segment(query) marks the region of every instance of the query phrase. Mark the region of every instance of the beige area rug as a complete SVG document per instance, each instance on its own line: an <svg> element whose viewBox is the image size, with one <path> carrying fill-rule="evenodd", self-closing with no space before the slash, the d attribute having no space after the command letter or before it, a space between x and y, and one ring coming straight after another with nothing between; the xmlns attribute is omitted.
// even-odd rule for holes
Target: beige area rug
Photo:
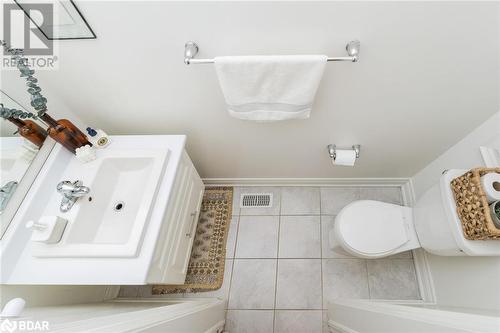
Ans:
<svg viewBox="0 0 500 333"><path fill-rule="evenodd" d="M156 295L163 294L195 292L217 290L222 286L224 274L226 244L229 226L232 214L233 187L212 187L206 189L204 195L199 219L187 273L185 284L181 285L154 285L151 292Z"/></svg>

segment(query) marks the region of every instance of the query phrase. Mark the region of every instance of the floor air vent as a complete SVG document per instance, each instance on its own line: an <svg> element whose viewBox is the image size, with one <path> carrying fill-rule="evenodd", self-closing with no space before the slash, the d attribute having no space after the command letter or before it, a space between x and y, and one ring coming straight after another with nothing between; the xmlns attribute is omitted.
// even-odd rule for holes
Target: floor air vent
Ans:
<svg viewBox="0 0 500 333"><path fill-rule="evenodd" d="M264 207L272 207L273 201L273 197L272 193L247 193L246 195L244 192L241 196L240 206L241 208Z"/></svg>

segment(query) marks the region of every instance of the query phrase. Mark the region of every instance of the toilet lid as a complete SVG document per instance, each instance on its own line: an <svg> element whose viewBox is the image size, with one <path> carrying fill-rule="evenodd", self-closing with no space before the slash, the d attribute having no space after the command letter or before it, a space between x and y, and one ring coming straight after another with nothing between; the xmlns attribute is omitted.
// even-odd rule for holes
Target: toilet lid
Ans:
<svg viewBox="0 0 500 333"><path fill-rule="evenodd" d="M338 215L335 223L340 223L339 228L344 241L353 251L368 254L377 254L390 252L398 248L409 241L403 213L402 206L375 201L367 200L355 202L344 208Z"/></svg>

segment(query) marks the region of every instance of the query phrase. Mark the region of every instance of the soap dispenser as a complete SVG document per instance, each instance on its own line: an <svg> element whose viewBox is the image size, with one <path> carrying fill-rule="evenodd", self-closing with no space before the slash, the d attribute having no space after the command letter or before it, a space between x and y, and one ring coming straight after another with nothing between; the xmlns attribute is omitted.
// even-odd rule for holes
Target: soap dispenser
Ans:
<svg viewBox="0 0 500 333"><path fill-rule="evenodd" d="M33 221L28 221L25 226L26 228L34 230L32 231L31 238L32 241L50 244L58 243L61 239L67 224L67 220L58 216L43 216L37 222Z"/></svg>

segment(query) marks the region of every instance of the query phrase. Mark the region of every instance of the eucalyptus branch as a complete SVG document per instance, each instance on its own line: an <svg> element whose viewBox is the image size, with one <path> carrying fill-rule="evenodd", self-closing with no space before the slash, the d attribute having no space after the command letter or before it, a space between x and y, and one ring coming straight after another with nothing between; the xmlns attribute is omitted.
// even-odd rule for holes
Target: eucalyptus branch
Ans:
<svg viewBox="0 0 500 333"><path fill-rule="evenodd" d="M28 59L24 57L24 49L16 49L9 47L4 40L0 40L0 44L2 45L6 52L10 54L21 74L20 76L26 78L26 84L28 87L27 91L30 95L31 99L31 106L37 111L37 115L30 113L32 116L28 116L28 113L18 110L12 109L5 109L13 112L10 113L21 116L20 111L25 118L34 118L41 117L47 112L47 105L46 107L47 100L41 93L41 88L37 84L38 80L34 76L35 71L28 66ZM4 112L0 115L3 117Z"/></svg>
<svg viewBox="0 0 500 333"><path fill-rule="evenodd" d="M7 108L2 104L0 104L0 116L5 119L9 118L22 119L32 118L33 119L37 119L36 115L32 113L23 111L16 109L11 109Z"/></svg>

